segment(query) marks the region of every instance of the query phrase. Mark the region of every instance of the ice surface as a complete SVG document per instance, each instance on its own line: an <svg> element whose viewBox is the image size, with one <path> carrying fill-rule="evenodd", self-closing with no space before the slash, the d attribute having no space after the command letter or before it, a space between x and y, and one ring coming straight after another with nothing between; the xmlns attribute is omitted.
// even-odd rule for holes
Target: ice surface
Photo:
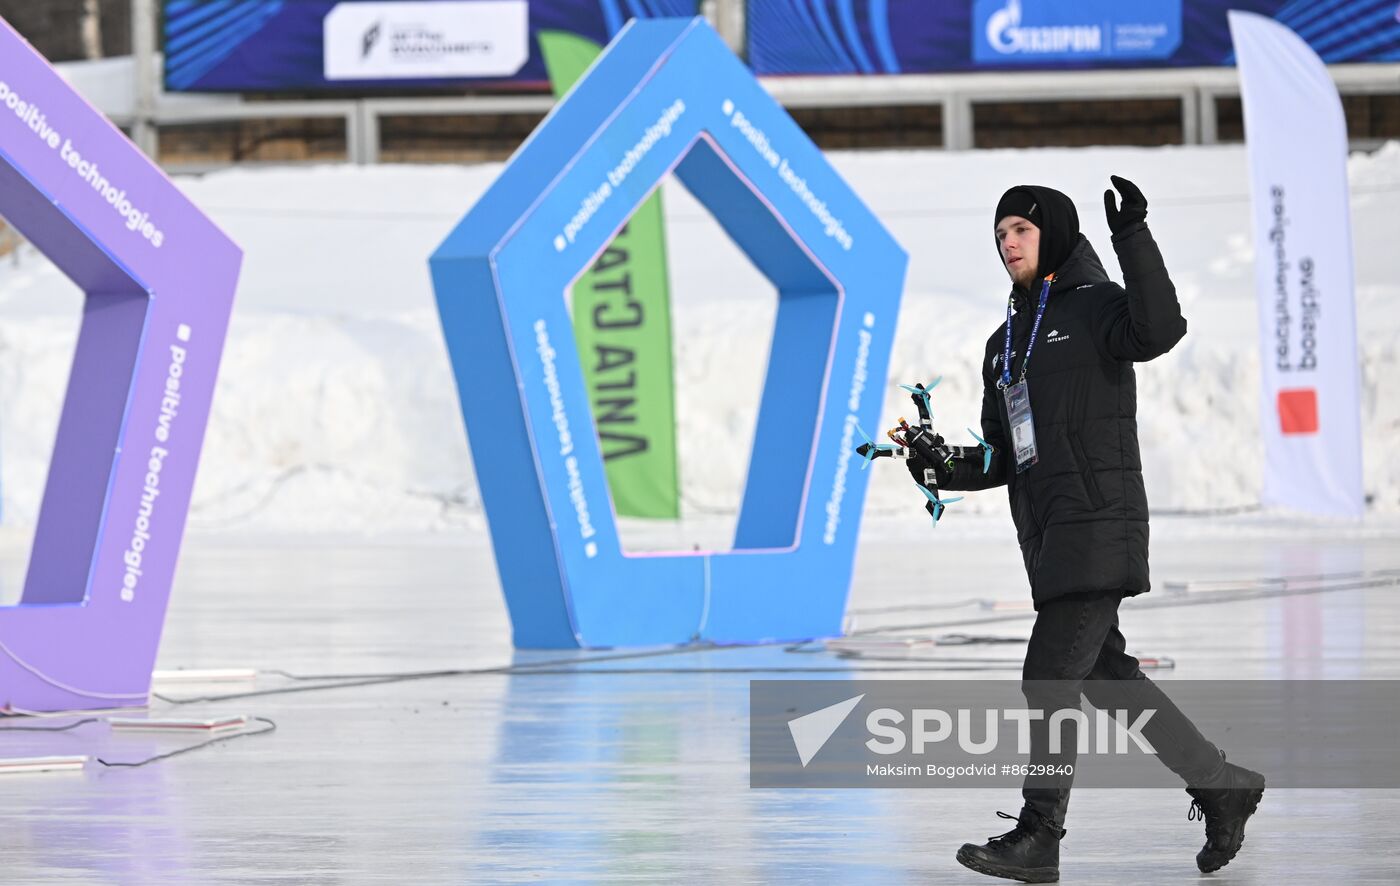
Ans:
<svg viewBox="0 0 1400 886"><path fill-rule="evenodd" d="M748 787L749 679L966 679L971 666L979 679L1019 680L1020 643L938 647L943 662L841 658L813 643L798 655L778 647L659 649L657 656L599 663L609 653L514 653L485 534L418 535L411 541L329 539L304 533L254 541L197 533L186 546L158 668L262 668L255 685L170 686L163 693L177 698L305 687L269 670L305 675L490 668L548 660L564 663L536 672L481 674L177 706L157 700L152 713L167 717L257 716L273 719L279 729L137 769L90 769L66 775L5 776L5 883L266 883L353 884L554 882L991 884L953 861L958 845L1008 829L993 811L1019 808L1015 789L753 790ZM1237 599L1209 593L1195 606L1159 590L1123 605L1123 629L1134 654L1174 658L1176 669L1150 673L1170 694L1175 679L1394 679L1400 675L1400 602L1394 587L1334 585L1331 591ZM855 630L931 640L951 632L1024 639L1030 611L989 612L961 598L1027 599L1018 554L1009 532L972 540L952 535L917 548L865 535L851 604ZM1216 883L1395 883L1397 790L1270 790L1239 856ZM1180 789L1079 790L1071 803L1062 860L1066 884L1200 884L1193 860L1204 828L1185 819L1189 798ZM1242 543L1235 538L1154 545L1155 578L1166 580L1376 571L1400 566L1395 544L1294 534ZM87 754L128 762L190 746L192 737L117 733L93 723L65 733L0 732L0 756ZM1236 761L1247 762L1228 735L1211 735Z"/></svg>

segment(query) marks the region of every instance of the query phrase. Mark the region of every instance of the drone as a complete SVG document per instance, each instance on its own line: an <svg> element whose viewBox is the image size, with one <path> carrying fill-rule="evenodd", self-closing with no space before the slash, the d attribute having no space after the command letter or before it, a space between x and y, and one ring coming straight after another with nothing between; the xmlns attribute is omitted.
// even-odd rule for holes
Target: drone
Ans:
<svg viewBox="0 0 1400 886"><path fill-rule="evenodd" d="M898 385L909 392L918 416L918 426L911 426L902 416L896 426L886 432L892 443L877 443L857 424L856 429L865 441L855 451L863 457L862 471L877 458L909 459L917 456L930 464L944 463L950 466L955 459L972 455L973 446L949 445L932 427L931 393L942 380L941 376L932 380L927 386L921 383ZM926 499L925 508L931 516L935 527L949 504L961 501L962 497L942 498L939 494L936 471L926 467L922 483L915 482ZM976 440L982 456L984 474L989 471L995 448L968 427L967 432Z"/></svg>

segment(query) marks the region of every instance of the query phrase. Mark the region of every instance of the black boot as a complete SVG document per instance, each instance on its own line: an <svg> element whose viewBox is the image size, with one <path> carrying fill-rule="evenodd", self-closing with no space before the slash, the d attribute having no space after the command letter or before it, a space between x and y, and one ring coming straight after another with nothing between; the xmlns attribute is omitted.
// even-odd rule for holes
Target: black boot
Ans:
<svg viewBox="0 0 1400 886"><path fill-rule="evenodd" d="M999 817L1017 822L1016 827L1001 836L989 838L989 842L983 845L964 844L957 854L957 860L966 867L984 874L1032 883L1055 882L1059 880L1059 842L1066 832L1049 819L1028 808L1023 808L1018 819L1001 811L997 813Z"/></svg>
<svg viewBox="0 0 1400 886"><path fill-rule="evenodd" d="M1233 764L1226 763L1224 772L1216 787L1204 788L1186 788L1187 792L1194 800L1188 812L1188 820L1205 819L1206 842L1195 858L1200 872L1212 872L1228 864L1236 855L1243 843L1245 823L1255 811L1264 792L1265 780L1263 775Z"/></svg>

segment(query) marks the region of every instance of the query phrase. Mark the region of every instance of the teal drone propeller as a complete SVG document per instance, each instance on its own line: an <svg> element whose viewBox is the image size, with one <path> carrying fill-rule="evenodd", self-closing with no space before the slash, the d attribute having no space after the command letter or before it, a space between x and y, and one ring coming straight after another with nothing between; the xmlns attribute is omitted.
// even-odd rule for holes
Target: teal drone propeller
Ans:
<svg viewBox="0 0 1400 886"><path fill-rule="evenodd" d="M876 444L858 423L854 427L865 441L865 445L857 450L864 448L862 470L867 469L869 465L880 452L886 452L892 454L899 448L893 444Z"/></svg>
<svg viewBox="0 0 1400 886"><path fill-rule="evenodd" d="M984 464L983 471L984 474L988 473L990 467L994 449L989 443L969 428L967 428L968 433L975 439L982 448Z"/></svg>
<svg viewBox="0 0 1400 886"><path fill-rule="evenodd" d="M917 383L913 385L901 384L901 388L911 393L917 402L921 401L922 407L919 412L922 419L932 420L930 395L932 391L941 381L941 375L926 386Z"/></svg>
<svg viewBox="0 0 1400 886"><path fill-rule="evenodd" d="M940 517L948 505L962 500L962 497L957 497L945 499L940 499L935 492L922 484L918 484L919 488L930 501L928 506L932 516L935 528Z"/></svg>

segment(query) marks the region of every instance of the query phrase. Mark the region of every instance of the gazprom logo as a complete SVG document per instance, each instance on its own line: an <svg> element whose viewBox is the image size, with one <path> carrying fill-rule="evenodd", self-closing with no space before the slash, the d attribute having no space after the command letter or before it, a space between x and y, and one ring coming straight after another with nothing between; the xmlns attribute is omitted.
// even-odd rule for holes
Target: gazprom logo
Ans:
<svg viewBox="0 0 1400 886"><path fill-rule="evenodd" d="M1103 51L1103 30L1098 24L1022 27L1022 0L1006 0L1005 6L994 12L987 20L985 31L987 43L995 52L1005 55L1029 54L1059 55L1077 53L1098 54Z"/></svg>

